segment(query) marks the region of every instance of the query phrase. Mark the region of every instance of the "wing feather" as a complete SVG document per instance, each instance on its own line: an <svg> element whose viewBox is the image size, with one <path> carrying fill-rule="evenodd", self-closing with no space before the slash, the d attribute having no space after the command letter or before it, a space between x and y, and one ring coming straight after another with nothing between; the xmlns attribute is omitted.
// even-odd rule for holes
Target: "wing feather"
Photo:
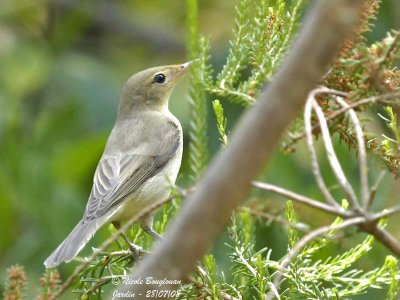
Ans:
<svg viewBox="0 0 400 300"><path fill-rule="evenodd" d="M83 219L83 223L101 217L109 212L110 208L122 202L127 196L135 191L147 180L162 170L162 169L174 155L179 147L180 141L180 132L174 127L175 131L171 134L167 135L165 142L164 152L159 155L145 156L147 155L130 154L104 155L99 163L95 173L93 186Z"/></svg>

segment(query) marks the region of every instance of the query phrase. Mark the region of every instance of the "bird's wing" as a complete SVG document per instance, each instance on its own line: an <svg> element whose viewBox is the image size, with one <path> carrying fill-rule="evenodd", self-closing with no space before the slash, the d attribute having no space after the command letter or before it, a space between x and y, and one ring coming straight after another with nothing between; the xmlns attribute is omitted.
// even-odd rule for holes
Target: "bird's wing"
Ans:
<svg viewBox="0 0 400 300"><path fill-rule="evenodd" d="M165 151L157 155L153 155L149 156L136 154L120 155L122 154L111 156L112 155L103 156L99 163L94 177L94 181L92 189L83 219L84 223L104 215L109 212L110 208L117 205L123 201L125 197L135 191L147 180L159 172L175 154L179 147L180 141L179 132L175 130L173 134L166 135L163 142Z"/></svg>

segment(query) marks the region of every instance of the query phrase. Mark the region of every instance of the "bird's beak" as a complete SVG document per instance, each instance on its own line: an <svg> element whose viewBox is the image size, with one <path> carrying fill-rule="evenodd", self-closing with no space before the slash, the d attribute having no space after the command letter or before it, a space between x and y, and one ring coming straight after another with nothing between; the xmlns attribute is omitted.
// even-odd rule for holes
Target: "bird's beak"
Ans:
<svg viewBox="0 0 400 300"><path fill-rule="evenodd" d="M179 73L186 73L189 67L194 61L193 59L192 61L190 61L180 65L179 68L178 74Z"/></svg>
<svg viewBox="0 0 400 300"><path fill-rule="evenodd" d="M197 60L193 60L191 61L190 61L180 65L176 65L176 69L177 69L174 79L174 81L176 81L180 79L182 77L187 73L188 69L193 62Z"/></svg>
<svg viewBox="0 0 400 300"><path fill-rule="evenodd" d="M194 61L190 61L188 62L187 62L181 65L181 69L184 70L182 69L187 69L192 63Z"/></svg>

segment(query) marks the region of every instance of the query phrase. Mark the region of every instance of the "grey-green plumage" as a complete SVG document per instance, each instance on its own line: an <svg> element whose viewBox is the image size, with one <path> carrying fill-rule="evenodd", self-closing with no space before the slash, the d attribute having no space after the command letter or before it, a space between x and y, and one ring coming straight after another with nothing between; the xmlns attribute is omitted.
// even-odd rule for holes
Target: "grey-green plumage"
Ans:
<svg viewBox="0 0 400 300"><path fill-rule="evenodd" d="M158 67L145 70L134 75L125 83L122 93L115 125L109 137L103 154L97 167L94 177L92 190L82 219L58 248L48 257L44 263L47 268L54 267L64 261L68 262L74 258L99 228L107 222L125 220L138 213L155 201L165 198L169 195L171 187L175 182L181 162L183 144L181 124L168 110L168 101L173 88L186 71L189 63L187 64Z"/></svg>

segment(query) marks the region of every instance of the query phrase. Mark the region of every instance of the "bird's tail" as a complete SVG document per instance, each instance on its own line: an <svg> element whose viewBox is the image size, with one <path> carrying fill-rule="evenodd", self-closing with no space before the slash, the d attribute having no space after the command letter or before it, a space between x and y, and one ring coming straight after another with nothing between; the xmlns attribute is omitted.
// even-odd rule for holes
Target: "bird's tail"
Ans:
<svg viewBox="0 0 400 300"><path fill-rule="evenodd" d="M68 262L72 260L81 250L92 237L98 228L99 222L95 220L84 223L81 220L68 236L57 248L45 261L44 264L46 268L50 268L55 267L62 262Z"/></svg>

